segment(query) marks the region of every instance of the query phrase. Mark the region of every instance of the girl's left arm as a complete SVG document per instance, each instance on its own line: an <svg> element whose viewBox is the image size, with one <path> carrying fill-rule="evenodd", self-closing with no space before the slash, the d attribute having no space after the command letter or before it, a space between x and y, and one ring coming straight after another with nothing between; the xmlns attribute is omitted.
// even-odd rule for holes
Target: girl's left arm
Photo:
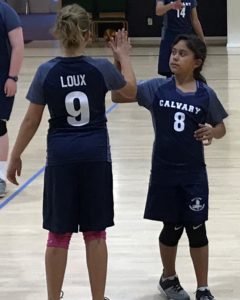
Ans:
<svg viewBox="0 0 240 300"><path fill-rule="evenodd" d="M220 122L222 123L219 123L213 127L212 128L212 134L213 138L218 139L222 138L226 133L226 130L224 122Z"/></svg>
<svg viewBox="0 0 240 300"><path fill-rule="evenodd" d="M194 136L196 139L196 140L204 142L204 145L210 145L213 138L218 139L222 138L226 133L226 130L224 122L223 121L213 126L212 126L208 124L199 124L199 129L195 131Z"/></svg>
<svg viewBox="0 0 240 300"><path fill-rule="evenodd" d="M202 27L198 17L197 10L195 6L191 11L191 22L194 30L198 37L205 43L205 39Z"/></svg>

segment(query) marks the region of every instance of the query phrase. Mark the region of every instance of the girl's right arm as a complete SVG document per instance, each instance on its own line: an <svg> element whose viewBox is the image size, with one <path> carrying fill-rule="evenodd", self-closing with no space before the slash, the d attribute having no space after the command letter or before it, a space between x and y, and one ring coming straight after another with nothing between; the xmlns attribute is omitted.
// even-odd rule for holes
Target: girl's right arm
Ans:
<svg viewBox="0 0 240 300"><path fill-rule="evenodd" d="M127 103L136 102L136 96L137 92L136 81L133 69L132 68L131 63L130 61L126 61L122 62L114 61L114 63L117 69L122 73L124 77L127 81L127 83L122 89L118 90L113 90L111 91L112 101L115 103Z"/></svg>
<svg viewBox="0 0 240 300"><path fill-rule="evenodd" d="M155 11L157 16L162 16L168 12L168 11L172 9L177 10L181 10L183 8L183 4L181 0L176 0L178 1L167 3L169 4L164 4L164 2L160 0L161 1L157 1L156 5L156 9Z"/></svg>
<svg viewBox="0 0 240 300"><path fill-rule="evenodd" d="M27 111L20 127L17 138L12 151L9 163L7 172L7 176L8 180L14 184L19 185L16 179L16 175L19 176L21 175L22 164L21 159L21 155L35 134L38 128L41 121L45 105L33 104L35 103L30 103Z"/></svg>
<svg viewBox="0 0 240 300"><path fill-rule="evenodd" d="M19 27L15 29L14 29L8 33L8 37L10 42L12 51L11 52L11 57L9 71L8 75L13 76L18 76L21 66L23 59L24 45L22 29L23 28ZM12 97L10 96L16 95L15 94L17 90L17 84L11 79L7 79L4 86L4 91L7 97Z"/></svg>
<svg viewBox="0 0 240 300"><path fill-rule="evenodd" d="M136 101L136 97L137 89L136 80L130 57L131 46L129 42L127 33L124 29L118 31L115 36L115 39L111 39L109 43L110 47L112 50L114 58L114 63L117 68L122 74L127 84L122 88L118 90L112 90L112 101L118 103L123 103L132 102Z"/></svg>

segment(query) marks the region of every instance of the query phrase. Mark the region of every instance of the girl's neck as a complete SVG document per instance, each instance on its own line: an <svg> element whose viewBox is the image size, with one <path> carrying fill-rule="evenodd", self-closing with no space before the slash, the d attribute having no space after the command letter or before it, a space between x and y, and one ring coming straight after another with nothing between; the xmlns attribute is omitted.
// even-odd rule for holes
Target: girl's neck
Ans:
<svg viewBox="0 0 240 300"><path fill-rule="evenodd" d="M63 53L65 57L75 57L82 56L86 53L83 52L85 52L85 48L80 48L78 49L65 49L64 48Z"/></svg>
<svg viewBox="0 0 240 300"><path fill-rule="evenodd" d="M195 92L197 88L196 83L196 82L195 78L191 75L192 76L175 76L176 87L179 89L184 92Z"/></svg>

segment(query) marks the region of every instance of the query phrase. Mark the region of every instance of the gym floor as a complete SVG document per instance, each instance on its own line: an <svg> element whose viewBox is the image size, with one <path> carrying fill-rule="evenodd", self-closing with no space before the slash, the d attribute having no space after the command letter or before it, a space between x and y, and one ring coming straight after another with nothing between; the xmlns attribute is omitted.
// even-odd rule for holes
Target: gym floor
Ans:
<svg viewBox="0 0 240 300"><path fill-rule="evenodd" d="M149 177L153 131L149 113L135 104L120 104L114 107L108 93L106 103L113 162L115 206L115 226L108 230L109 263L106 296L114 300L163 300L156 288L162 269L159 256L158 243L158 236L161 229L161 223L143 220L143 214ZM240 117L240 49L228 49L224 46L209 46L208 50L209 54L205 65L204 74L209 84L217 93L230 117L226 120L227 134L221 141L214 140L213 144L205 149L210 185L210 211L207 226L210 248L209 285L217 300L239 300L240 264L240 183L240 144L239 139ZM48 125L48 116L47 111L36 135L23 156L23 169L19 187L8 184L9 194L0 201L0 300L38 300L46 299L44 260L47 232L41 229L41 221L43 174L46 152L46 133ZM18 92L12 116L9 125L10 147L12 147L28 104L24 97L38 65L54 56L61 55L57 42L34 42L26 45L24 62L18 85ZM84 243L81 234L75 234L70 245L68 262L63 289L65 293L64 300L91 299L86 266ZM157 76L158 46L133 47L132 59L137 79L145 79ZM177 263L177 271L183 286L191 295L193 300L196 285L194 272L189 253L187 240L185 234L180 242ZM104 56L112 60L110 50L96 45L89 48L87 54L97 57Z"/></svg>

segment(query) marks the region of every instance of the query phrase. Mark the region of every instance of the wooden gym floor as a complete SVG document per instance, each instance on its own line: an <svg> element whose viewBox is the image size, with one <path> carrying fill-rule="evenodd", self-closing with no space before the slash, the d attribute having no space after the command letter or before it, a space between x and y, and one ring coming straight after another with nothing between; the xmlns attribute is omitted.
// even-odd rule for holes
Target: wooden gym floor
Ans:
<svg viewBox="0 0 240 300"><path fill-rule="evenodd" d="M113 300L162 300L156 288L162 269L159 256L158 237L162 224L142 219L145 202L149 175L153 132L150 117L147 111L134 104L112 106L108 93L107 101L108 121L112 150L114 178L115 216L116 226L108 230L109 265L106 295ZM209 282L211 289L217 300L239 300L240 268L240 146L239 138L240 118L240 49L226 50L225 46L209 47L209 53L204 72L210 86L214 88L229 114L226 124L228 133L225 138L219 141L214 141L212 145L206 148L206 157L210 186L210 216L207 226L210 243L210 257ZM9 192L5 198L0 200L0 300L38 300L47 299L45 282L44 255L47 232L41 229L43 167L45 162L45 139L48 115L45 113L41 126L23 156L23 169L19 187L8 184ZM61 53L56 43L35 43L27 44L23 67L21 71L17 95L12 117L9 123L10 146L12 146L28 103L25 99L25 95L37 66L41 63ZM85 260L84 244L80 234L75 234L70 245L69 257L64 284L65 300L91 299ZM156 77L158 47L143 46L133 48L132 59L138 79ZM180 242L177 263L177 270L182 283L193 299L196 286L193 268L189 254L187 240L185 234ZM91 46L88 55L111 57L108 49Z"/></svg>

